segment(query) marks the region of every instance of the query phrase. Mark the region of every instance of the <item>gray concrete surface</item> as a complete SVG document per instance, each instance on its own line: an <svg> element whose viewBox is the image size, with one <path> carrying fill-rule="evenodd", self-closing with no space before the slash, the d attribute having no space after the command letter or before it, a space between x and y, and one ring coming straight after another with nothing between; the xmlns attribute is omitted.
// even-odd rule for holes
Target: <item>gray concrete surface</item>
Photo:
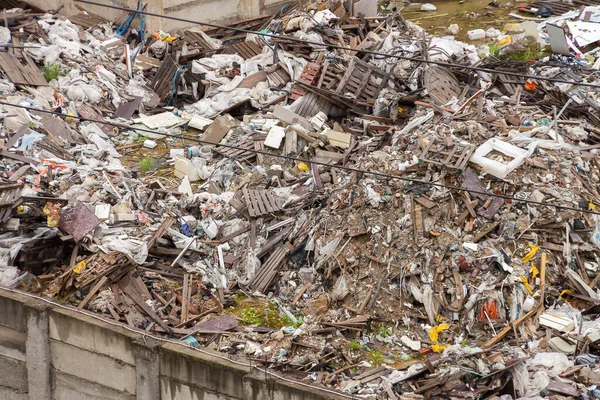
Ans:
<svg viewBox="0 0 600 400"><path fill-rule="evenodd" d="M133 332L74 310L55 307L45 302L0 288L0 399L5 400L247 400L303 400L340 399L340 396L327 394L312 388L265 377L264 373L222 358L220 353L205 353L174 343L155 340L137 332Z"/></svg>

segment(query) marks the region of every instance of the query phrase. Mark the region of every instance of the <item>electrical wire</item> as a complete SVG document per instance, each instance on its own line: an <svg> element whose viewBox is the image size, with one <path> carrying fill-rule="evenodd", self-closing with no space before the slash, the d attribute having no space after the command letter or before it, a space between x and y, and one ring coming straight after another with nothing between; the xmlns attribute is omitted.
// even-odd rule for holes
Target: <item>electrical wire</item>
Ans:
<svg viewBox="0 0 600 400"><path fill-rule="evenodd" d="M218 353L209 352L189 344L179 341L156 336L140 330L118 322L114 322L90 312L73 307L66 306L46 298L11 288L0 286L0 290L42 301L55 307L85 315L113 326L116 326L131 332L142 335L142 339L149 338L157 341L174 344L183 347L187 349L191 349L208 356L222 359L228 362L248 368L252 371L252 369L256 369L276 379L288 382L315 390L340 396L349 399L357 399L357 397L348 395L337 391L317 386L310 385L300 381L290 379L274 373L264 368L260 368L255 364L242 362L223 356Z"/></svg>
<svg viewBox="0 0 600 400"><path fill-rule="evenodd" d="M429 60L386 53L366 50L362 49L358 50L354 48L305 40L293 37L284 36L245 29L225 26L216 24L181 18L143 11L136 12L150 16L214 28L265 37L269 37L281 40L312 45L326 48L356 52L357 51L366 54L376 55L410 61L436 65L453 68L458 68L489 73L493 74L498 73L508 76L512 76L535 80L539 80L557 83L564 83L574 85L600 88L600 85L582 82L576 82L553 78L522 74L508 71L489 69L474 66L460 65L446 62ZM135 11L129 8L112 5L99 3L87 0L73 0L76 2L103 7L129 12Z"/></svg>
<svg viewBox="0 0 600 400"><path fill-rule="evenodd" d="M477 194L509 200L516 203L530 204L540 206L547 206L557 209L580 212L587 214L600 215L600 212L556 204L525 199L520 199L516 197L481 191L450 185L419 180L382 172L331 164L314 160L310 160L291 156L276 154L259 150L245 148L229 144L214 143L196 138L156 131L148 129L129 126L108 121L98 120L78 116L68 115L56 112L38 109L34 107L13 104L0 101L0 105L19 108L47 114L54 115L64 118L68 118L108 125L124 129L163 135L163 136L186 140L206 145L228 148L273 157L309 164L318 165L351 172L362 173L388 179L396 179L416 185L423 185L469 193L472 194Z"/></svg>

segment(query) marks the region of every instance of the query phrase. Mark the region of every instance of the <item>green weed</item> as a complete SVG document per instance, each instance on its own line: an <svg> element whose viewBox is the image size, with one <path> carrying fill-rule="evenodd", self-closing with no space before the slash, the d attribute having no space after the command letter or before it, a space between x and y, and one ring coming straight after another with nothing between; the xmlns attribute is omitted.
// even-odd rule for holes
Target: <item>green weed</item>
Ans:
<svg viewBox="0 0 600 400"><path fill-rule="evenodd" d="M348 344L348 348L353 351L358 351L362 349L362 347L359 343L355 342L349 342Z"/></svg>
<svg viewBox="0 0 600 400"><path fill-rule="evenodd" d="M499 55L500 49L497 44L492 43L492 44L489 45L490 55L496 57L496 59Z"/></svg>
<svg viewBox="0 0 600 400"><path fill-rule="evenodd" d="M152 158L146 157L142 159L139 164L139 167L142 171L147 172L151 171L154 166L154 161Z"/></svg>
<svg viewBox="0 0 600 400"><path fill-rule="evenodd" d="M368 358L371 363L372 364L376 366L377 366L383 363L385 358L384 354L376 350L371 350L369 353Z"/></svg>
<svg viewBox="0 0 600 400"><path fill-rule="evenodd" d="M59 65L58 64L50 63L45 63L43 68L42 70L42 74L47 81L50 82L57 79L60 75L62 71Z"/></svg>
<svg viewBox="0 0 600 400"><path fill-rule="evenodd" d="M385 338L391 336L393 334L391 329L382 324L379 328L379 335L383 338Z"/></svg>
<svg viewBox="0 0 600 400"><path fill-rule="evenodd" d="M262 320L260 313L257 308L249 308L240 312L240 317L245 325L260 325Z"/></svg>

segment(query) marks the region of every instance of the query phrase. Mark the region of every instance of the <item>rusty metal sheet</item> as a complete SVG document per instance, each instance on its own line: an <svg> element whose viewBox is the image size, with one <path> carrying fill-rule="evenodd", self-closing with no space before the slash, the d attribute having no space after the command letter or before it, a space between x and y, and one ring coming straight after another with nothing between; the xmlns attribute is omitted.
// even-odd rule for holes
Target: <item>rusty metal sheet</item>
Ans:
<svg viewBox="0 0 600 400"><path fill-rule="evenodd" d="M75 205L68 208L61 212L59 227L62 231L70 235L72 235L75 242L81 241L86 235L94 230L100 223L100 221L93 212L92 212L81 202L77 202Z"/></svg>

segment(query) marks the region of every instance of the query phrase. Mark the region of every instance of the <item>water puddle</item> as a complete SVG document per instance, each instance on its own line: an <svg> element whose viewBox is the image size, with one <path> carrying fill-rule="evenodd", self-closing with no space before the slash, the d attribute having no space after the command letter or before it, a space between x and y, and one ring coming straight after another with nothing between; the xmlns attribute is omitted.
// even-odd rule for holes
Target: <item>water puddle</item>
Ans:
<svg viewBox="0 0 600 400"><path fill-rule="evenodd" d="M444 36L448 27L452 24L457 24L460 29L454 37L458 40L469 42L467 35L468 30L481 29L486 30L492 27L503 31L503 27L508 23L520 22L519 20L509 17L509 13L518 13L520 7L519 3L503 0L497 0L494 6L490 5L492 0L443 0L429 2L437 7L437 11L420 11L423 2L419 3L404 3L404 7L402 12L405 19L414 22L430 33L440 36ZM485 40L473 41L476 44L485 42ZM529 14L521 14L525 16L533 17ZM403 5L398 2L399 6Z"/></svg>

